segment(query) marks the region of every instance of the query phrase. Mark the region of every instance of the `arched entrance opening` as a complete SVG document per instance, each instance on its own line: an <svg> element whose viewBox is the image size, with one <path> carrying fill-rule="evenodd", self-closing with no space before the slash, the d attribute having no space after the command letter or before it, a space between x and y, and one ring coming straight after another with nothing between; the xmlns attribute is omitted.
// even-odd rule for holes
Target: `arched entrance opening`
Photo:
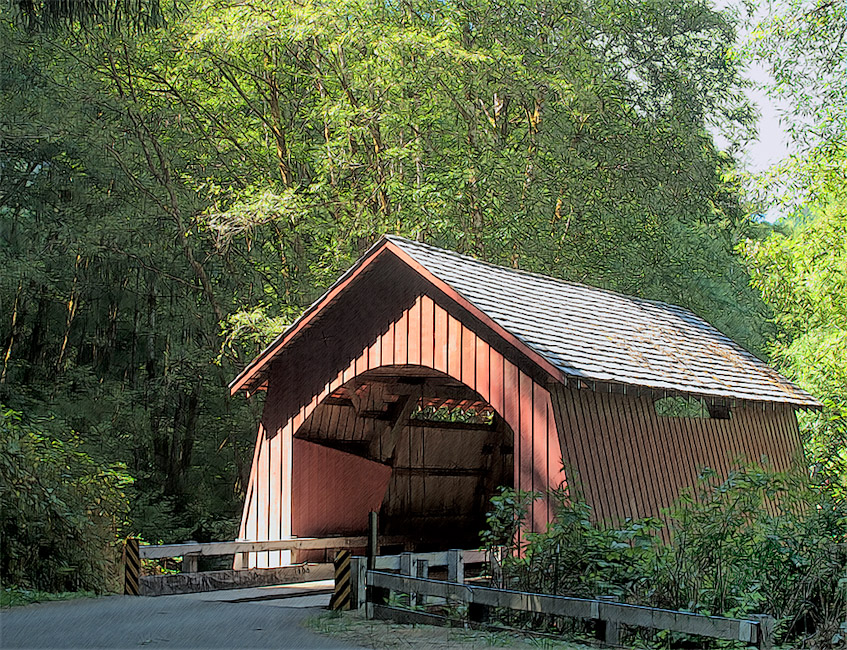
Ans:
<svg viewBox="0 0 847 650"><path fill-rule="evenodd" d="M419 551L477 547L491 498L499 485L514 485L514 432L493 406L470 387L445 373L424 366L386 365L360 374L329 393L293 435L291 534L297 537L318 537L330 534L359 534L370 510L380 511L380 535L402 539L404 548Z"/></svg>

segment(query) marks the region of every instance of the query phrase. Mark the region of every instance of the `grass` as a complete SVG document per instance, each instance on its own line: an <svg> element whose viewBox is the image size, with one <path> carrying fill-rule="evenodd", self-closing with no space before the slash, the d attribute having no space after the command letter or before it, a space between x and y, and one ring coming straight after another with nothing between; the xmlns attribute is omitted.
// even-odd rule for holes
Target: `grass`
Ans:
<svg viewBox="0 0 847 650"><path fill-rule="evenodd" d="M23 588L16 586L0 588L0 608L8 608L42 602L71 600L81 598L92 598L98 595L92 591L64 592L55 593Z"/></svg>

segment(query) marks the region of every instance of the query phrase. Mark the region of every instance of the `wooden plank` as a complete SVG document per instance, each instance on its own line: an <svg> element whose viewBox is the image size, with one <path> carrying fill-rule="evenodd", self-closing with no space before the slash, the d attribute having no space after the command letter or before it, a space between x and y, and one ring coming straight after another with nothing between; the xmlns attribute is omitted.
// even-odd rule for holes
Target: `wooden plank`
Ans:
<svg viewBox="0 0 847 650"><path fill-rule="evenodd" d="M586 395L588 391L575 388L569 391L571 396L569 403L576 433L575 438L583 464L580 467L580 488L587 503L591 505L595 518L600 519L608 515L608 505L603 487L603 475L602 468L605 462L605 455L600 448L603 444L596 442L598 434L589 415L589 408Z"/></svg>
<svg viewBox="0 0 847 650"><path fill-rule="evenodd" d="M718 617L712 617L696 614L621 604L600 603L599 619L615 621L620 624L664 630L728 640L750 641L753 624L748 621Z"/></svg>
<svg viewBox="0 0 847 650"><path fill-rule="evenodd" d="M395 333L395 323L391 322L388 327L387 331L381 336L381 353L382 365L394 365Z"/></svg>
<svg viewBox="0 0 847 650"><path fill-rule="evenodd" d="M649 416L649 411L654 409L653 400L647 396L641 396L633 399L632 405L633 411L633 416L637 429L637 433L645 446L649 463L647 479L656 498L651 505L653 516L660 516L660 510L668 505L672 499L668 495L667 483L660 475L664 470L664 462L660 452L659 432L651 426L651 420Z"/></svg>
<svg viewBox="0 0 847 650"><path fill-rule="evenodd" d="M502 413L504 419L509 425L513 432L513 442L514 446L512 474L513 478L513 485L514 489L519 489L520 465L520 400L517 367L504 358L503 363L503 386L504 404Z"/></svg>
<svg viewBox="0 0 847 650"><path fill-rule="evenodd" d="M415 302L409 310L408 321L407 354L407 364L421 365L421 350L422 346L421 335L422 328L421 321L421 296L418 296Z"/></svg>
<svg viewBox="0 0 847 650"><path fill-rule="evenodd" d="M512 424L506 417L504 413L504 359L502 355L492 348L489 348L489 368L490 382L488 394L480 393L481 396L488 401L497 412L505 420L512 426Z"/></svg>
<svg viewBox="0 0 847 650"><path fill-rule="evenodd" d="M448 313L448 329L447 333L448 337L447 344L448 349L447 360L447 373L461 382L462 358L462 323Z"/></svg>
<svg viewBox="0 0 847 650"><path fill-rule="evenodd" d="M269 440L269 474L268 523L268 539L279 539L283 536L281 530L282 524L282 500L283 502L281 473L282 467L282 439L283 435L281 430ZM269 566L281 566L281 558L279 550L268 553L268 560Z"/></svg>
<svg viewBox="0 0 847 650"><path fill-rule="evenodd" d="M368 349L368 369L371 370L378 368L382 365L381 348L382 337L380 334Z"/></svg>
<svg viewBox="0 0 847 650"><path fill-rule="evenodd" d="M490 347L485 341L477 336L475 340L476 341L475 360L476 365L475 372L475 383L473 389L488 402L489 386L490 382L489 365L489 361Z"/></svg>
<svg viewBox="0 0 847 650"><path fill-rule="evenodd" d="M630 455L631 447L622 437L620 423L617 410L611 400L612 396L607 393L595 392L596 399L612 453L613 463L609 468L610 472L614 474L618 485L621 509L617 513L621 521L627 517L637 518L638 509L638 502L635 496L636 490L632 468L633 460Z"/></svg>
<svg viewBox="0 0 847 650"><path fill-rule="evenodd" d="M446 373L448 370L448 349L449 345L448 326L448 315L446 310L438 304L434 304L434 362L434 366L436 370Z"/></svg>
<svg viewBox="0 0 847 650"><path fill-rule="evenodd" d="M519 443L516 447L516 475L515 480L519 490L535 490L534 481L535 469L533 465L533 381L520 370L518 376L519 408L519 428L518 435ZM538 505L537 501L533 500L528 515L529 528L533 531L534 511Z"/></svg>
<svg viewBox="0 0 847 650"><path fill-rule="evenodd" d="M547 414L549 398L547 391L532 380L531 386L532 394L531 462L532 466L532 489L542 491L542 500L534 502L533 516L531 524L533 531L543 531L550 520L550 499L546 491L551 487L548 458L549 451L548 447Z"/></svg>
<svg viewBox="0 0 847 650"><path fill-rule="evenodd" d="M280 508L281 515L280 526L280 538L286 539L292 535L293 491L293 431L292 426L289 422L280 432L281 440L281 486L279 497L281 501ZM291 560L291 552L281 552L280 557L280 564L288 564Z"/></svg>
<svg viewBox="0 0 847 650"><path fill-rule="evenodd" d="M476 334L471 330L463 325L462 330L461 375L461 381L467 386L476 392Z"/></svg>
<svg viewBox="0 0 847 650"><path fill-rule="evenodd" d="M394 325L394 359L393 363L397 365L406 365L408 358L408 327L409 315L408 311L403 311L401 315Z"/></svg>
<svg viewBox="0 0 847 650"><path fill-rule="evenodd" d="M257 540L269 540L269 502L270 494L268 485L270 473L270 464L269 460L270 442L266 433L261 443L261 450L259 458L257 476L258 505L257 514ZM256 558L256 568L268 568L268 553L257 553Z"/></svg>
<svg viewBox="0 0 847 650"><path fill-rule="evenodd" d="M404 402L394 421L385 433L381 436L374 439L371 449L371 455L375 457L378 453L380 458L393 458L395 448L402 429L408 424L411 413L417 405L418 401L419 391L417 392L404 397Z"/></svg>
<svg viewBox="0 0 847 650"><path fill-rule="evenodd" d="M628 508L626 506L627 478L623 475L626 471L618 447L618 442L609 420L608 405L606 401L606 396L594 389L586 396L589 406L590 415L595 424L595 442L605 455L605 463L601 469L600 476L600 487L604 490L608 505L604 519L619 520L626 516Z"/></svg>
<svg viewBox="0 0 847 650"><path fill-rule="evenodd" d="M435 327L434 316L434 304L431 297L427 295L422 295L420 299L421 308L420 333L421 342L420 359L421 365L428 367L434 367Z"/></svg>
<svg viewBox="0 0 847 650"><path fill-rule="evenodd" d="M303 565L261 569L229 570L154 576L141 576L140 581L140 596L153 596L205 592L219 590L297 583L331 579L334 574L333 564L321 564Z"/></svg>
<svg viewBox="0 0 847 650"><path fill-rule="evenodd" d="M430 567L438 567L449 566L450 558L450 551L418 553L411 554L412 559L425 559L428 563ZM400 556L396 555L392 556L378 556L375 560L375 569L382 571L395 571L400 570ZM462 565L475 564L481 564L487 562L487 552L482 550L464 550L460 552Z"/></svg>
<svg viewBox="0 0 847 650"><path fill-rule="evenodd" d="M547 463L547 469L548 481L552 489L566 488L569 478L564 472L563 467L563 457L557 423L554 413L552 398L549 391L547 391L546 405L547 413L547 421L546 425L547 439L546 443L548 452ZM548 517L552 519L555 514L552 505L548 498Z"/></svg>
<svg viewBox="0 0 847 650"><path fill-rule="evenodd" d="M670 436L667 432L664 423L665 418L659 416L656 412L654 401L649 398L644 398L644 414L647 425L653 436L656 443L657 463L654 473L654 479L661 485L664 492L664 502L660 507L669 507L679 494L680 479L678 467L679 461L671 444Z"/></svg>
<svg viewBox="0 0 847 650"><path fill-rule="evenodd" d="M633 404L635 400L627 395L618 395L615 402L622 415L621 421L626 431L628 444L632 446L636 461L637 484L636 488L639 493L641 511L637 515L641 517L658 513L654 506L658 501L654 488L655 481L652 476L652 464L650 457L649 446L641 434L633 413Z"/></svg>
<svg viewBox="0 0 847 650"><path fill-rule="evenodd" d="M398 575L369 570L367 574L368 585L386 588L399 593L415 593L428 596L455 599L465 603L474 603L494 607L501 607L524 611L550 614L585 619L597 618L598 602L594 601L559 596L502 590Z"/></svg>
<svg viewBox="0 0 847 650"><path fill-rule="evenodd" d="M199 556L218 556L244 552L276 551L287 550L337 549L366 547L368 537L362 536L353 537L301 538L259 541L242 541L174 544L140 546L140 557L144 559L156 559L178 557L187 554L195 554Z"/></svg>
<svg viewBox="0 0 847 650"><path fill-rule="evenodd" d="M575 439L576 435L569 410L570 395L566 386L552 381L549 385L549 391L552 407L552 413L555 423L561 456L565 464L567 487L569 496L574 496L576 487L578 489L577 478L573 473L579 472L584 465L582 460L578 457L579 449Z"/></svg>

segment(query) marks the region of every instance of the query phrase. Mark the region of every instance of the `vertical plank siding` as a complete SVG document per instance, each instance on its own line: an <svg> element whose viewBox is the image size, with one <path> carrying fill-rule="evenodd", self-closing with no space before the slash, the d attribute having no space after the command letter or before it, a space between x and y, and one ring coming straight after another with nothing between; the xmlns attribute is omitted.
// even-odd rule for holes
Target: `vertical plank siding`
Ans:
<svg viewBox="0 0 847 650"><path fill-rule="evenodd" d="M554 384L550 390L564 462L579 473L578 488L593 508L595 517L602 521L618 521L627 517L658 516L662 509L672 505L682 489L694 485L701 471L707 466L725 477L738 457L750 462L760 462L764 456L775 470L786 470L801 451L799 434L793 408L744 402L733 408L729 419L658 417L652 397L605 393Z"/></svg>
<svg viewBox="0 0 847 650"><path fill-rule="evenodd" d="M660 514L706 465L725 475L738 455L755 462L765 455L777 469L785 469L801 448L793 408L742 402L727 420L657 417L652 396L602 392L559 383L442 293L423 282L399 275L410 271L399 268L353 288L286 349L270 368L267 393L238 539L261 540L337 532L362 525L362 513L373 507L381 490L384 510L399 523L403 516L420 518L417 525L440 515L445 522L458 513L479 508L480 495L490 494L496 480L539 493L558 486L581 491L600 521ZM433 433L411 422L395 430L386 421L359 415L386 405L380 384L373 376L392 368L425 376L449 377L470 389L497 411L497 428L485 434L463 431ZM553 515L549 499L533 503L528 528L541 531ZM286 553L249 553L248 566L273 566L290 560ZM351 452L357 449L379 454L394 449L393 474L382 455L375 463ZM327 399L343 385L351 403ZM451 472L445 454L465 472ZM350 447L339 449L339 439Z"/></svg>
<svg viewBox="0 0 847 650"><path fill-rule="evenodd" d="M326 469L316 460L320 455L299 453L300 445L292 443L292 438L305 427L313 434L342 437L346 440L367 440L375 435L373 421L365 422L343 407L321 404L329 394L365 372L388 366L415 365L444 373L475 391L501 415L513 432L515 484L521 489L540 491L566 483L560 460L559 436L550 434L549 423L553 421L548 390L520 369L488 340L452 314L431 296L421 293L397 316L384 325L375 340L368 340L354 357L343 364L343 369L323 383L318 393L308 396L298 408L286 403L285 380L295 372L272 376L263 417L266 429L257 442L257 457L248 490L254 497L246 502L239 538L263 540L299 534L296 528L307 529L311 510L318 517L316 503L306 496L309 489L322 489L307 476L322 476ZM443 492L444 497L467 498L467 489L459 487L463 480L440 477L438 481L417 481L417 488L430 502L435 488ZM549 505L545 502L533 507L531 518L533 528L542 529L549 519ZM280 560L265 553L254 553L249 556L250 566L263 567ZM293 413L282 423L278 415L287 409Z"/></svg>

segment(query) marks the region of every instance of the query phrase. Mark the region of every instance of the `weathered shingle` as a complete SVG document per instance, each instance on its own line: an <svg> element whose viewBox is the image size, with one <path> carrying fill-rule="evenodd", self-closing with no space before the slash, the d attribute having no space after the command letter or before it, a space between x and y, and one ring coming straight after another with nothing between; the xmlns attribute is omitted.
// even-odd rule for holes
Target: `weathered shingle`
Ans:
<svg viewBox="0 0 847 650"><path fill-rule="evenodd" d="M816 400L689 310L662 302L646 300L482 262L463 255L393 236L385 237L489 317L570 377L710 396L790 403L817 407Z"/></svg>

